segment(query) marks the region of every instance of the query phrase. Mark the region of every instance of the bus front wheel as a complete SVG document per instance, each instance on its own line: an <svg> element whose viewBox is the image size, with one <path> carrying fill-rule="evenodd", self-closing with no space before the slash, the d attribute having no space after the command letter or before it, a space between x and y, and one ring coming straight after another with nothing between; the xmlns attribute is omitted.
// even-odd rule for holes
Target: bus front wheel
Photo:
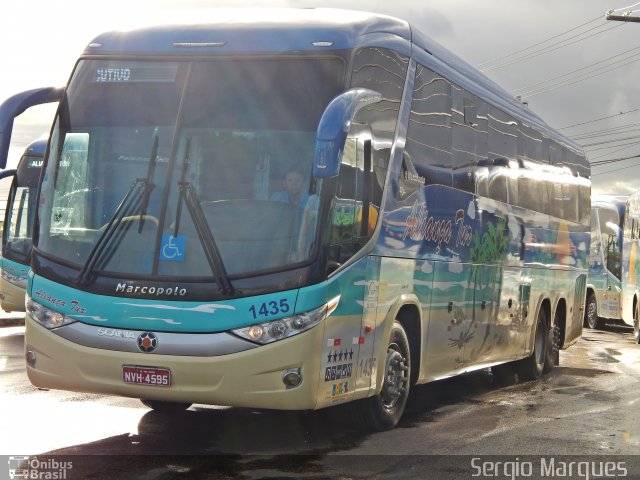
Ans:
<svg viewBox="0 0 640 480"><path fill-rule="evenodd" d="M586 303L586 307L585 320L586 326L592 329L600 329L603 323L601 318L597 317L597 303L595 295L592 293L590 293L587 298Z"/></svg>
<svg viewBox="0 0 640 480"><path fill-rule="evenodd" d="M634 319L633 323L634 335L634 339L636 343L636 344L640 344L640 323L639 325L640 319L640 303L636 305Z"/></svg>
<svg viewBox="0 0 640 480"><path fill-rule="evenodd" d="M353 408L365 428L377 431L388 430L395 427L403 414L409 393L410 375L410 352L408 339L405 330L399 322L395 321L392 328L386 354L382 387L379 394L354 403Z"/></svg>

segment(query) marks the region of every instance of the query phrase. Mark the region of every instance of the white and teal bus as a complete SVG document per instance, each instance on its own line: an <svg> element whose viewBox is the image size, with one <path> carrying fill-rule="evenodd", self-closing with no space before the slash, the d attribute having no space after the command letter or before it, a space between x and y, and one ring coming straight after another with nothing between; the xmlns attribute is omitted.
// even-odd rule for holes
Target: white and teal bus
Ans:
<svg viewBox="0 0 640 480"><path fill-rule="evenodd" d="M13 177L6 204L2 238L2 255L0 259L0 307L7 312L25 312L25 297L31 250L34 220L36 208L36 193L44 155L48 139L44 138L32 142L26 149L20 159L16 170L5 170L0 173L0 178Z"/></svg>
<svg viewBox="0 0 640 480"><path fill-rule="evenodd" d="M638 304L640 293L640 191L628 196L606 195L597 195L592 198L591 225L592 228L585 316L585 326L592 328L600 328L607 322L633 326L636 342L640 343Z"/></svg>
<svg viewBox="0 0 640 480"><path fill-rule="evenodd" d="M487 367L515 369L521 379L535 379L558 362L558 350L574 343L582 333L589 242L590 170L581 149L484 76L401 19L361 12L304 9L261 11L254 20L243 9L236 18L216 17L209 23L106 33L92 40L74 68L55 117L41 181L28 293L25 345L28 376L37 387L136 397L154 409L171 411L195 403L292 410L319 409L348 402L372 429L391 428L400 420L411 386ZM0 117L6 125L15 102L38 103L37 95L25 92L5 102ZM302 177L303 192L286 191L291 170Z"/></svg>

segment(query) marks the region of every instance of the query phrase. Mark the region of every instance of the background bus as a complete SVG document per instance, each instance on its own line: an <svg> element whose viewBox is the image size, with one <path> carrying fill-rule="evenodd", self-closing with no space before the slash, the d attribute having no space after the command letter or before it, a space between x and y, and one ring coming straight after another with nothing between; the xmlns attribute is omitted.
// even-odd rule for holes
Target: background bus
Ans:
<svg viewBox="0 0 640 480"><path fill-rule="evenodd" d="M640 232L640 196L637 192L629 196L601 195L594 196L592 201L591 222L592 229L585 320L585 325L591 328L601 328L605 322L623 323L634 327L636 342L640 338L638 331L638 302L639 290L636 275L640 272L636 257Z"/></svg>
<svg viewBox="0 0 640 480"><path fill-rule="evenodd" d="M3 172L4 176L14 176L9 192L6 205L2 241L2 256L0 260L0 305L6 312L17 311L21 312L25 311L25 296L33 232L33 222L35 217L37 188L47 142L47 137L35 141L28 146L20 159L16 170Z"/></svg>
<svg viewBox="0 0 640 480"><path fill-rule="evenodd" d="M169 410L199 403L282 409L317 409L350 402L356 415L374 429L393 428L402 414L411 386L482 368L516 371L520 379L535 379L558 363L558 350L574 343L582 332L589 240L590 170L581 149L484 76L401 19L361 12L304 9L272 11L253 20L246 10L208 25L160 27L101 35L91 42L76 66L55 119L39 195L38 234L33 253L25 339L28 376L35 386L139 397L152 408ZM282 179L292 167L303 174L304 200L295 206L284 202ZM0 108L0 121L11 116L11 108Z"/></svg>

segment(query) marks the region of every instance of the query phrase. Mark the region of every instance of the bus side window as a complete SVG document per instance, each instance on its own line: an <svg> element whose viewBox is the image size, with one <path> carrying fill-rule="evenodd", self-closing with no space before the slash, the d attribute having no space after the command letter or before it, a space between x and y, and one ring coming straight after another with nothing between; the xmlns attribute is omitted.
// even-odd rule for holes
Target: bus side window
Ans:
<svg viewBox="0 0 640 480"><path fill-rule="evenodd" d="M368 240L374 231L378 219L379 205L379 195L380 189L373 188L377 181L373 172L371 162L366 159L367 155L371 156L370 150L371 146L370 140L364 141L360 138L347 138L343 154L331 216L330 249L330 260L339 264L343 263L356 253Z"/></svg>
<svg viewBox="0 0 640 480"><path fill-rule="evenodd" d="M621 261L620 257L621 243L620 220L618 212L612 209L600 208L598 211L601 238L604 251L606 268L617 278L621 279Z"/></svg>
<svg viewBox="0 0 640 480"><path fill-rule="evenodd" d="M517 180L510 167L511 161L515 161L517 154L517 122L509 115L490 105L488 115L488 157L486 171L487 179L485 188L477 191L477 195L485 195L497 201L514 203L517 198Z"/></svg>
<svg viewBox="0 0 640 480"><path fill-rule="evenodd" d="M488 105L477 97L461 89L454 85L452 91L452 109L451 113L452 133L452 147L453 187L465 191L474 193L476 182L475 178L476 166L481 162L486 161L488 154Z"/></svg>
<svg viewBox="0 0 640 480"><path fill-rule="evenodd" d="M414 88L405 149L414 166L418 176L425 179L420 181L426 185L437 184L451 186L453 173L452 166L451 100L451 82L419 64L416 69Z"/></svg>

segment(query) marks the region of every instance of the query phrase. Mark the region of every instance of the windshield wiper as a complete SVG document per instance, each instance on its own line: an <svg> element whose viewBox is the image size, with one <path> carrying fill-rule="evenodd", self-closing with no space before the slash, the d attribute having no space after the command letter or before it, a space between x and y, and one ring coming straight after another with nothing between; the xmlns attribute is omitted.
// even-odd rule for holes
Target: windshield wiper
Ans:
<svg viewBox="0 0 640 480"><path fill-rule="evenodd" d="M181 181L177 183L180 185L186 183L186 176L188 169L190 165L190 139L188 139L185 148L185 152L183 160L183 165L181 177ZM182 194L178 198L178 202L176 211L176 215L174 229L174 238L178 236L182 210L183 197Z"/></svg>
<svg viewBox="0 0 640 480"><path fill-rule="evenodd" d="M180 220L182 204L183 199L192 218L199 239L203 247L205 255L219 287L223 294L233 294L235 290L228 276L223 260L203 211L195 190L190 182L186 180L186 176L189 165L189 147L190 143L188 140L185 150L185 154L183 160L182 177L178 184L180 192L180 198L177 209L175 222L174 237L177 236Z"/></svg>
<svg viewBox="0 0 640 480"><path fill-rule="evenodd" d="M89 281L96 264L112 241L123 219L131 215L141 207L140 223L144 221L143 215L145 214L150 194L155 185L151 181L155 168L157 158L158 140L157 134L155 135L146 178L138 178L133 182L104 229L101 232L87 258L77 278L77 282L82 285L86 285ZM127 231L121 231L120 235L115 237L117 246ZM141 234L142 226L140 226L139 232Z"/></svg>
<svg viewBox="0 0 640 480"><path fill-rule="evenodd" d="M151 193L155 186L153 180L157 161L158 143L158 136L155 134L152 150L151 157L150 157L146 180L144 187L144 194L140 211L140 216L138 233L142 233L146 214Z"/></svg>

